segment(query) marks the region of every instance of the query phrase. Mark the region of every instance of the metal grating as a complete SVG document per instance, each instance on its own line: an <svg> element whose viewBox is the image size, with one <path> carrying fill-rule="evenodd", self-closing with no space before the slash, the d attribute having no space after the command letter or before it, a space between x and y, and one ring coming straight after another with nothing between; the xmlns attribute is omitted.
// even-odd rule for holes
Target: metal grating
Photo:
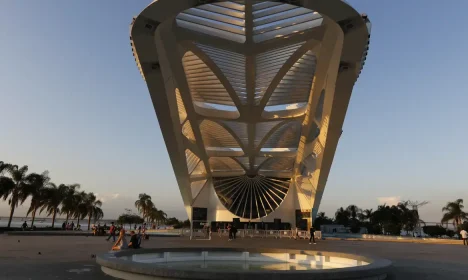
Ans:
<svg viewBox="0 0 468 280"><path fill-rule="evenodd" d="M201 5L187 10L177 15L176 20L178 26L194 31L207 34L240 43L246 42L245 31L245 5L229 1L218 3Z"/></svg>
<svg viewBox="0 0 468 280"><path fill-rule="evenodd" d="M191 186L192 197L193 199L198 196L198 195L201 191L205 185L207 181L208 180L200 180L202 181L198 181L192 182L190 188Z"/></svg>
<svg viewBox="0 0 468 280"><path fill-rule="evenodd" d="M194 169L190 175L201 175L206 174L206 170L205 165L203 161L200 161L196 167Z"/></svg>
<svg viewBox="0 0 468 280"><path fill-rule="evenodd" d="M249 176L226 177L214 177L213 182L215 190L223 205L235 215L243 218L252 219L263 217L277 209L283 201L289 189L290 179L283 179L260 176L249 177Z"/></svg>
<svg viewBox="0 0 468 280"><path fill-rule="evenodd" d="M216 147L235 148L240 148L239 142L235 139L233 135L227 131L224 127L216 122L208 120L203 120L200 125L200 129L202 136L203 142L206 147Z"/></svg>
<svg viewBox="0 0 468 280"><path fill-rule="evenodd" d="M270 137L266 140L262 147L263 148L297 148L299 144L301 134L301 130L302 124L298 121L290 121L286 122L276 129L274 133L272 133Z"/></svg>
<svg viewBox="0 0 468 280"><path fill-rule="evenodd" d="M316 55L311 51L309 51L301 57L290 69L276 88L267 103L267 106L272 106L284 104L302 103L308 101L310 94L313 79L316 67Z"/></svg>
<svg viewBox="0 0 468 280"><path fill-rule="evenodd" d="M261 42L276 38L286 37L292 34L302 32L308 29L314 28L322 24L322 16L314 11L305 8L283 3L277 3L267 1L253 5L253 42Z"/></svg>
<svg viewBox="0 0 468 280"><path fill-rule="evenodd" d="M235 172L241 171L245 172L245 170L238 162L233 159L229 157L213 157L209 159L209 163L211 171L214 172L224 172L237 171Z"/></svg>
<svg viewBox="0 0 468 280"><path fill-rule="evenodd" d="M285 47L274 49L258 55L256 57L256 78L255 99L256 105L260 102L271 83L273 79L278 73L284 64L304 43L300 43L298 44L290 45Z"/></svg>
<svg viewBox="0 0 468 280"><path fill-rule="evenodd" d="M240 43L246 42L246 25L245 6L243 2L226 1L201 5L188 9L176 16L176 22L179 27ZM254 2L252 15L253 17L252 36L253 42L261 42L272 39L284 37L310 29L314 28L322 24L322 16L314 11L301 7L289 4L267 1Z"/></svg>
<svg viewBox="0 0 468 280"><path fill-rule="evenodd" d="M294 163L295 158L289 158L283 157L285 158L271 158L264 162L260 167L260 172L263 171L290 171L293 169Z"/></svg>
<svg viewBox="0 0 468 280"><path fill-rule="evenodd" d="M181 96L180 92L178 88L177 87L175 91L176 95L176 99L178 112L180 123L181 124L186 120L187 116L186 110Z"/></svg>
<svg viewBox="0 0 468 280"><path fill-rule="evenodd" d="M224 105L231 106L235 106L235 105L225 88L210 68L196 55L190 51L183 56L183 65L193 101L203 103Z"/></svg>
<svg viewBox="0 0 468 280"><path fill-rule="evenodd" d="M235 91L242 104L247 104L247 100L246 81L245 77L246 67L246 60L245 56L240 54L216 48L198 44L196 45L216 64L227 79L232 87Z"/></svg>
<svg viewBox="0 0 468 280"><path fill-rule="evenodd" d="M188 173L191 174L197 165L200 161L200 160L193 152L188 149L185 150L187 166L188 170Z"/></svg>
<svg viewBox="0 0 468 280"><path fill-rule="evenodd" d="M190 140L194 142L195 142L195 138L194 133L192 127L190 123L191 122L187 120L183 125L182 128L182 134Z"/></svg>

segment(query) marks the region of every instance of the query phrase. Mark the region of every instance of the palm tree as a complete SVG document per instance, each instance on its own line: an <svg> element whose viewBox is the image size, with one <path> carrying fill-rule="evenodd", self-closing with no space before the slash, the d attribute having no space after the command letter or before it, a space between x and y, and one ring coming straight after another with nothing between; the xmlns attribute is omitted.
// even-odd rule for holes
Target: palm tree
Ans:
<svg viewBox="0 0 468 280"><path fill-rule="evenodd" d="M27 213L27 215L32 214L32 218L31 227L33 227L37 210L42 206L45 200L45 193L46 195L45 189L49 186L50 178L47 170L41 174L37 174L35 173L31 174L31 181L26 192L23 192L23 195L21 199L23 201L28 197L26 196L31 195L31 203Z"/></svg>
<svg viewBox="0 0 468 280"><path fill-rule="evenodd" d="M65 191L65 192L62 203L61 213L66 214L66 219L65 223L67 223L70 216L76 209L75 196L80 186L79 184L73 184L71 185L67 185Z"/></svg>
<svg viewBox="0 0 468 280"><path fill-rule="evenodd" d="M54 227L55 219L58 212L60 215L60 209L59 207L62 203L66 188L66 185L62 184L58 186L53 183L50 183L48 189L47 187L44 191L44 202L41 208L40 213L42 213L45 209L47 212L47 216L53 215L52 219L52 228Z"/></svg>
<svg viewBox="0 0 468 280"><path fill-rule="evenodd" d="M346 209L346 211L348 211L352 219L355 220L357 217L360 211L361 211L358 206L354 205L349 205Z"/></svg>
<svg viewBox="0 0 468 280"><path fill-rule="evenodd" d="M452 202L448 202L445 207L442 208L442 211L446 211L445 212L441 221L443 223L447 222L451 220L452 220L455 227L458 228L463 222L463 220L468 218L468 214L462 211L464 207L463 203L463 199L456 199L458 200Z"/></svg>
<svg viewBox="0 0 468 280"><path fill-rule="evenodd" d="M20 203L24 202L23 198L28 196L27 192L29 183L31 179L31 175L27 174L29 168L26 166L21 167L8 165L8 167L6 167L6 171L10 173L10 177L2 176L0 178L0 196L5 200L10 199L8 200L10 207L10 213L8 225L7 227L10 228L12 219L14 214L15 210Z"/></svg>
<svg viewBox="0 0 468 280"><path fill-rule="evenodd" d="M370 221L371 217L373 213L373 209L365 209L361 211L358 215L361 221Z"/></svg>
<svg viewBox="0 0 468 280"><path fill-rule="evenodd" d="M167 215L164 211L160 210L153 206L149 212L148 214L150 221L154 223L155 221L159 226L160 224L160 223L165 221L167 219Z"/></svg>
<svg viewBox="0 0 468 280"><path fill-rule="evenodd" d="M341 207L336 211L335 216L335 222L342 225L347 226L349 222L350 214L347 210L343 209L343 207Z"/></svg>
<svg viewBox="0 0 468 280"><path fill-rule="evenodd" d="M138 210L143 216L143 219L147 218L148 219L149 218L149 214L151 210L154 206L153 202L151 200L151 196L150 196L145 193L141 193L140 195L139 193L139 198L136 202L135 200L135 206Z"/></svg>
<svg viewBox="0 0 468 280"><path fill-rule="evenodd" d="M79 225L80 219L84 219L85 216L86 218L87 213L86 204L85 206L85 201L87 197L87 193L83 191L81 192L76 192L74 196L74 208L75 208L72 213L73 214L73 218L77 218L77 226Z"/></svg>
<svg viewBox="0 0 468 280"><path fill-rule="evenodd" d="M86 213L88 217L88 230L90 230L91 217L97 220L103 217L103 213L100 207L102 206L102 202L99 200L97 200L96 196L92 193L88 193L85 198L83 202L84 208L86 209Z"/></svg>

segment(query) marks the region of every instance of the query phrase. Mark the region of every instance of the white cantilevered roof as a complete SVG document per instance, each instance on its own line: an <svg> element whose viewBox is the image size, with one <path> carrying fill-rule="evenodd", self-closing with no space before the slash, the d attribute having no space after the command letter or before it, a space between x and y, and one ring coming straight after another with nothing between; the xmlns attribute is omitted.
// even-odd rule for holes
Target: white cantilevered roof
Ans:
<svg viewBox="0 0 468 280"><path fill-rule="evenodd" d="M165 51L157 49L159 57L164 56L165 63L161 63L162 73L180 64L180 72L167 72L166 77L173 77L166 90L169 99L175 100L171 108L170 120L163 120L158 116L160 122L172 121L182 137L173 134L173 142L166 140L186 205L193 202L204 187L211 182L221 203L236 216L253 219L265 216L277 209L293 186L299 195L307 199L309 209L320 202L321 197L339 136L336 131L341 130L342 120L333 120L331 113L339 102L349 102L349 96L341 101L334 92L338 71L357 71L343 91L350 92L366 58L368 47L368 33L360 32L366 35L364 49L349 51L345 48L351 44L344 36L341 43L347 58L333 72L328 65L342 56L340 48L335 48L333 38L339 39L341 35L336 26L343 30L362 25L370 32L370 23L350 10L345 11L354 17L333 21L342 14L333 15L333 10L322 0L318 0L329 14L325 17L300 1L270 1L201 1L190 0L190 4L176 2L183 8L175 14L175 24L170 27L176 39ZM141 71L145 72L141 60L147 59L147 64L155 65L155 60L149 62L150 50L142 47L138 52L132 43L135 58ZM163 12L155 10L153 19L149 8L142 20L152 19L145 27L150 29L163 23L160 19ZM167 105L155 102L156 112L166 110ZM149 78L153 66L144 76L149 86L153 83ZM183 169L177 153L183 150ZM346 108L334 114L344 117ZM152 91L153 101L158 100L157 93ZM162 37L158 39L163 46L167 40ZM184 198L187 187L192 195ZM167 5L171 5L170 1L159 0Z"/></svg>

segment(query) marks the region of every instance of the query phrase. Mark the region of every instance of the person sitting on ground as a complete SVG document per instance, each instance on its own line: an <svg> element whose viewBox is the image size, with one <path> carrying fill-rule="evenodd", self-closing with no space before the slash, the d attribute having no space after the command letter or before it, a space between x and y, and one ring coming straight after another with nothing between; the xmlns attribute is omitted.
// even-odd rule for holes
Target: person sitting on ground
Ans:
<svg viewBox="0 0 468 280"><path fill-rule="evenodd" d="M26 230L28 226L26 221L24 221L24 223L22 225L22 230L25 231Z"/></svg>
<svg viewBox="0 0 468 280"><path fill-rule="evenodd" d="M139 243L140 241L138 237L135 233L135 231L131 231L130 236L131 234L130 242L128 244L128 248L131 248L136 249L140 248Z"/></svg>
<svg viewBox="0 0 468 280"><path fill-rule="evenodd" d="M112 248L113 251L117 251L121 250L129 248L128 247L128 245L125 234L125 230L123 229L121 229L119 233L119 237L115 243Z"/></svg>

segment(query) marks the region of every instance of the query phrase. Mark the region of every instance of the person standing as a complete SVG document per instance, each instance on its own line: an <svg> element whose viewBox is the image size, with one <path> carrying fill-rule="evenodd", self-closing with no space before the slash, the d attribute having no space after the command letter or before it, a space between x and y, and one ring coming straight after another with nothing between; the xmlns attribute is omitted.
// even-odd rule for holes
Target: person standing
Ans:
<svg viewBox="0 0 468 280"><path fill-rule="evenodd" d="M228 224L227 229L228 229L229 237L228 241L231 241L233 237L233 230L231 224Z"/></svg>
<svg viewBox="0 0 468 280"><path fill-rule="evenodd" d="M461 237L463 241L463 245L468 246L468 232L466 230L462 229L460 232Z"/></svg>
<svg viewBox="0 0 468 280"><path fill-rule="evenodd" d="M115 222L112 222L109 230L109 235L107 239L105 240L109 241L112 236L114 243L115 241L116 235L115 237L116 226L115 228L114 223Z"/></svg>
<svg viewBox="0 0 468 280"><path fill-rule="evenodd" d="M66 228L66 224L64 221L62 225L62 230L65 230Z"/></svg>
<svg viewBox="0 0 468 280"><path fill-rule="evenodd" d="M313 244L315 244L316 244L315 239L315 230L313 226L311 226L310 231L310 235L309 244L312 244L311 242L313 241Z"/></svg>

